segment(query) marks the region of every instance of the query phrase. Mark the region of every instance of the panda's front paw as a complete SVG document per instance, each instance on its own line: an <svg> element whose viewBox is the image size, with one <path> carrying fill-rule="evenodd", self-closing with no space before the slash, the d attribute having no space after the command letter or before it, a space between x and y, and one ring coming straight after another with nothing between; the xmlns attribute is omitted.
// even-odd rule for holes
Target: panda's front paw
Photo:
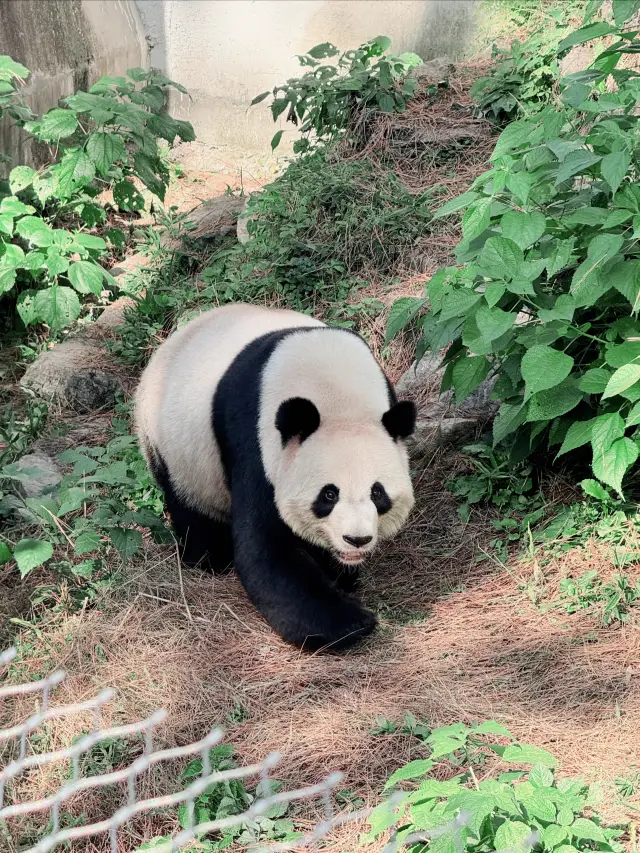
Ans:
<svg viewBox="0 0 640 853"><path fill-rule="evenodd" d="M324 614L320 614L319 619L320 624L316 626L316 630L308 634L303 644L304 648L309 650L340 651L355 645L374 631L377 625L376 616L353 598L344 597Z"/></svg>

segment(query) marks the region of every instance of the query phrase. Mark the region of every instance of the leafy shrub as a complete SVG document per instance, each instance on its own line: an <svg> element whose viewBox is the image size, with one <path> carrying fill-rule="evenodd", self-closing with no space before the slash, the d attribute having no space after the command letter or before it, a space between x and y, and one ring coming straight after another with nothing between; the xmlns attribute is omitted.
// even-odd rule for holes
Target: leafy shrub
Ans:
<svg viewBox="0 0 640 853"><path fill-rule="evenodd" d="M233 779L223 782L214 782L195 800L192 821L189 817L188 807L185 803L178 808L178 817L183 829L194 823L201 824L230 817L246 811L257 798L266 798L278 792L283 785L279 781L269 779L259 782L255 788L248 792L242 779ZM198 836L198 850L204 853L216 853L234 845L254 845L258 842L272 841L291 842L303 834L294 830L294 822L286 817L290 803L274 803L261 815L250 821L243 821L223 831L222 837L209 840ZM238 767L233 758L233 748L228 745L219 745L209 751L209 764L212 770L221 772ZM202 775L203 761L199 758L190 762L180 776L186 788ZM136 852L158 849L163 850L170 848L171 836L165 836L141 845Z"/></svg>
<svg viewBox="0 0 640 853"><path fill-rule="evenodd" d="M112 187L115 204L125 211L136 211L144 207L144 199L131 179L137 178L154 194L163 200L170 176L157 140L194 139L191 124L173 119L163 111L167 89L171 86L184 90L160 74L132 68L126 77L103 77L87 92L78 92L64 100L64 106L52 109L36 121L10 102L16 78L25 79L29 71L6 57L0 57L0 96L5 98L4 108L38 141L50 145L58 160L38 172L27 166L17 166L10 172L7 191L0 188L0 298L10 293L16 303L18 315L25 325L46 323L54 333L73 322L81 312L81 298L101 297L103 290L116 288L116 282L98 263L107 250L107 240L84 231L106 221L105 209L95 199L102 190ZM112 227L105 232L111 244L122 245L125 235Z"/></svg>
<svg viewBox="0 0 640 853"><path fill-rule="evenodd" d="M417 54L384 55L391 45L389 37L379 36L355 49L342 53L331 43L318 44L305 54L297 57L301 66L311 68L302 77L289 79L286 83L273 89L273 100L270 106L274 122L287 110L286 120L299 127L303 136L294 143L294 153L308 151L314 142L333 140L343 133L353 120L355 113L367 109L377 109L389 113L405 111L408 100L415 94L417 80L408 76L409 71L423 62ZM271 146L274 150L280 143L284 130L279 130L272 139ZM251 105L258 104L270 95L269 90L255 97ZM335 61L323 63L326 58Z"/></svg>
<svg viewBox="0 0 640 853"><path fill-rule="evenodd" d="M5 494L0 504L0 515L7 518L16 512L24 525L36 528L39 538L23 538L13 545L0 543L0 564L14 559L22 577L51 560L55 552L59 562L51 564L59 574L78 585L79 604L84 597L92 598L103 573L105 556L113 548L122 562L128 560L142 545L142 529L149 529L156 541L169 542L171 535L163 520L163 503L162 496L138 449L136 437L129 434L127 421L117 418L112 422L117 435L104 446L79 448L66 451L59 455L60 462L74 467L56 488L38 498L24 498L12 493ZM38 472L11 464L3 467L0 473L0 482L9 483L27 480Z"/></svg>
<svg viewBox="0 0 640 853"><path fill-rule="evenodd" d="M392 173L379 175L367 161L343 162L324 151L306 155L291 163L283 175L250 200L248 213L256 217L247 225L253 238L250 242L219 253L201 275L203 279L215 286L218 300L278 298L303 311L327 303L344 304L358 278L373 270L380 276L389 274L411 245L425 233L431 217L427 194L411 195Z"/></svg>
<svg viewBox="0 0 640 853"><path fill-rule="evenodd" d="M557 47L566 31L565 27L549 28L545 26L522 42L514 40L508 50L493 45L492 58L500 61L488 74L478 79L470 89L470 94L477 104L477 113L500 123L506 123L518 117L524 106L528 114L535 112L550 102L558 83L559 71L557 56Z"/></svg>
<svg viewBox="0 0 640 853"><path fill-rule="evenodd" d="M601 482L621 494L623 476L637 462L640 415L640 327L637 316L640 299L640 185L638 181L640 74L618 67L623 56L640 51L635 31L625 32L620 18L633 4L614 4L615 24L599 20L569 34L559 45L558 53L605 35L614 43L600 52L590 68L565 77L560 101L505 127L491 157L493 168L477 178L468 192L444 205L434 218L465 210L457 259L463 266L439 270L427 287L427 299L397 302L390 319L392 333L413 319L428 302L431 311L421 322L422 336L417 355L448 346L442 389L453 388L460 403L490 374L498 375L493 397L503 401L493 426L493 445L510 445L513 459L523 458L545 444L560 456L590 445L595 480L585 481L585 490L599 498L608 496ZM610 77L617 90L606 90Z"/></svg>
<svg viewBox="0 0 640 853"><path fill-rule="evenodd" d="M453 853L458 850L474 853L482 851L534 847L547 853L570 853L582 849L622 853L623 848L618 839L622 831L603 826L594 808L598 799L598 785L587 786L582 780L556 777L555 771L558 763L552 754L539 747L518 743L503 726L494 721L472 727L459 723L433 731L424 741L430 748L428 758L415 760L395 771L385 784L385 790L393 792L393 799L384 801L375 807L369 818L369 830L362 840L366 843L382 837L392 829L394 841L414 851L427 844L433 853ZM492 755L500 760L500 770L490 773L485 768L479 780L473 768L490 761ZM506 745L497 742L496 736L509 741ZM423 833L433 833L432 837L426 842ZM455 767L464 767L463 772L455 774Z"/></svg>

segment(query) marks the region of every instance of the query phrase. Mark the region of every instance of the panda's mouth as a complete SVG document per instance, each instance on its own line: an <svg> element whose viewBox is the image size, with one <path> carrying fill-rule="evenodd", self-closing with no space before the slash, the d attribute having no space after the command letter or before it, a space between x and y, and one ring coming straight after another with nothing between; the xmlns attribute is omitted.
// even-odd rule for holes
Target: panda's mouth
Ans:
<svg viewBox="0 0 640 853"><path fill-rule="evenodd" d="M341 562L348 565L356 565L361 563L365 560L367 556L367 552L339 552L338 557Z"/></svg>

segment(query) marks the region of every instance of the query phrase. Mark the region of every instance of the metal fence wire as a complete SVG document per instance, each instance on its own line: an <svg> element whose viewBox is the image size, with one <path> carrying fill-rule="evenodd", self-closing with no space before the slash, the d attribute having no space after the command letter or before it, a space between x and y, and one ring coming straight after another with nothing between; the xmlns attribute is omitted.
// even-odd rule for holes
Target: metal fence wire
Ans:
<svg viewBox="0 0 640 853"><path fill-rule="evenodd" d="M65 678L64 671L56 670L43 680L0 686L0 706L15 697L31 694L38 710L22 723L0 731L0 753L18 754L8 763L0 766L0 835L13 840L7 820L14 819L19 834L20 818L41 813L49 817L45 836L23 853L46 853L63 848L71 842L101 835L108 838L112 853L119 853L118 838L120 829L137 815L154 810L186 806L186 826L170 839L153 846L154 853L177 853L196 839L254 821L275 805L313 799L321 804L323 817L310 832L289 842L258 843L251 853L275 853L286 850L313 849L333 830L343 824L366 819L373 809L335 813L333 793L343 778L340 772L331 773L319 783L258 798L241 814L200 823L195 820L196 799L212 784L258 777L265 783L262 790L270 790L271 773L279 760L279 753L270 753L260 763L226 770L212 770L209 751L224 738L222 729L216 728L201 740L185 746L166 749L157 749L154 739L156 729L167 716L162 709L140 722L114 727L102 727L102 709L115 695L112 689L104 689L93 699L66 705L53 703L52 692ZM61 809L72 796L93 789L102 789L115 783L124 788L126 803L102 821L64 828L60 822ZM138 793L137 778L159 763L199 755L202 765L201 773L184 789L171 794L146 798ZM140 737L144 739L143 754L123 769L86 777L82 775L82 758L92 747L107 739ZM6 803L11 781L33 769L59 762L68 766L68 779L51 795L38 800ZM31 740L41 725L53 719L87 713L92 714L92 729L68 747L50 752L34 752ZM470 817L462 812L452 822L436 829L405 836L400 842L395 827L383 853L399 853L399 849L430 841L450 832L456 853L464 853L463 829ZM538 841L533 831L531 836L516 846L498 853L528 853ZM14 648L0 654L0 673L8 666L17 654ZM391 815L398 806L398 794L388 800Z"/></svg>

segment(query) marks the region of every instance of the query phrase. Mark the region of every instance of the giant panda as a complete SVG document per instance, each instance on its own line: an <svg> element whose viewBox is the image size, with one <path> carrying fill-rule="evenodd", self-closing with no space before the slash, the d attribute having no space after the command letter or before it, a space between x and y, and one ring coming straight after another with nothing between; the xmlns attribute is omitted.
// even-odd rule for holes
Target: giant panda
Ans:
<svg viewBox="0 0 640 853"><path fill-rule="evenodd" d="M413 402L396 400L395 391L363 339L349 330L331 327L302 313L235 303L205 312L174 333L157 349L141 377L135 400L136 429L144 457L163 491L184 563L222 571L233 565L251 601L275 631L287 642L308 650L347 648L376 628L376 617L351 596L359 566L381 540L393 536L406 522L414 501L405 440L413 433L416 414Z"/></svg>

